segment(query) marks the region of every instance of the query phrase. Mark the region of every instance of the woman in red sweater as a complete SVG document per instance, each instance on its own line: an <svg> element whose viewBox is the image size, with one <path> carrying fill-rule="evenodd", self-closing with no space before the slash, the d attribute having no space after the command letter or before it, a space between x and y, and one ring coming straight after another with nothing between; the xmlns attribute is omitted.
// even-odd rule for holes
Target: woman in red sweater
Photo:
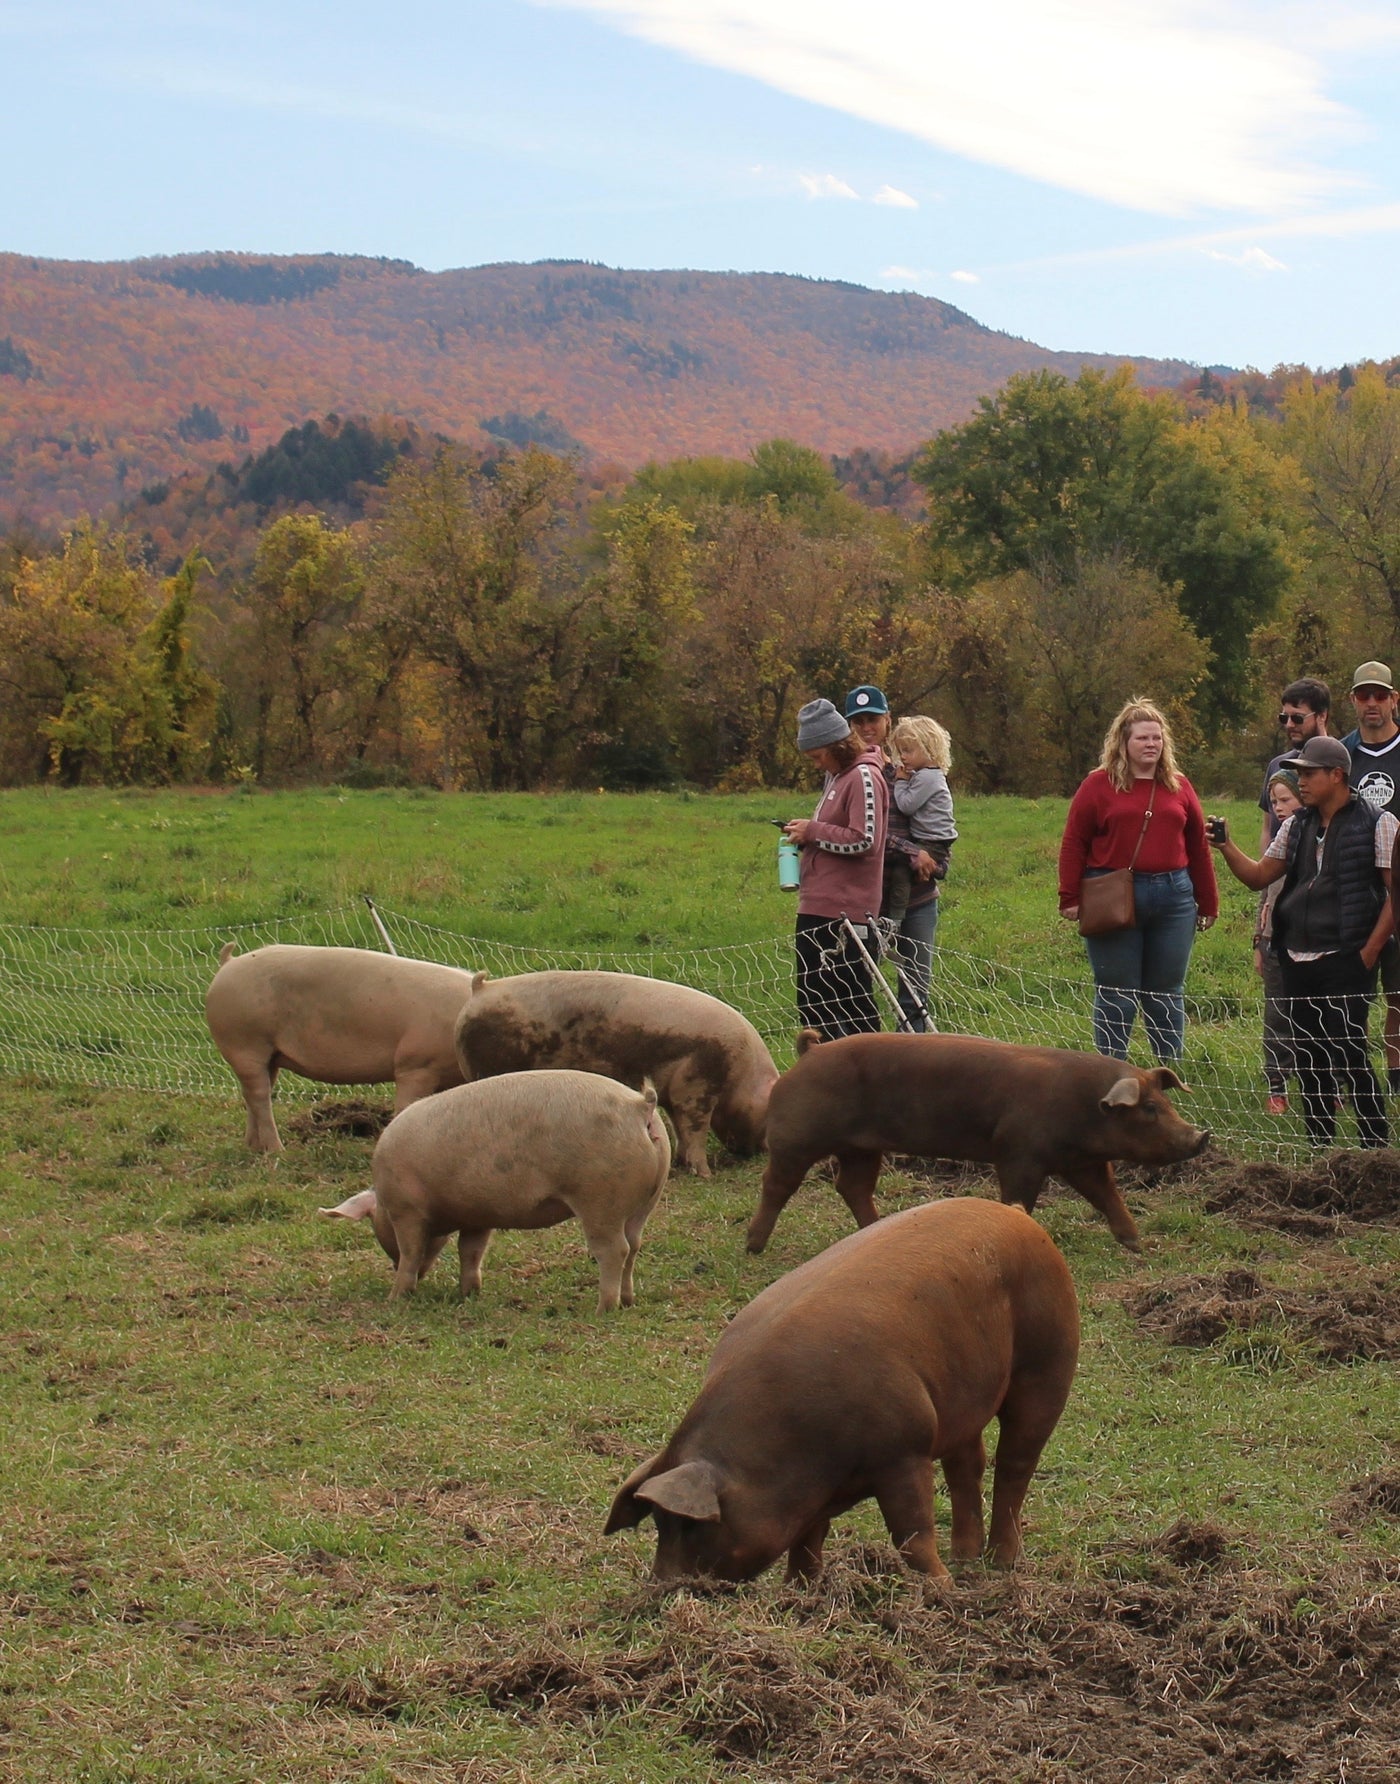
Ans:
<svg viewBox="0 0 1400 1784"><path fill-rule="evenodd" d="M866 936L866 917L880 909L889 792L878 747L868 748L828 699L808 702L799 712L798 747L826 777L814 817L789 821L784 832L802 848L796 936L798 1009L800 1021L830 1039L881 1029L868 965L840 921L845 915L871 946L875 936Z"/></svg>
<svg viewBox="0 0 1400 1784"><path fill-rule="evenodd" d="M1151 1049L1158 1062L1180 1060L1185 1045L1184 983L1195 932L1209 928L1218 914L1218 893L1199 800L1189 781L1176 768L1169 729L1161 712L1149 702L1134 699L1122 708L1106 734L1101 765L1083 781L1071 802L1059 857L1060 914L1071 920L1078 917L1081 884L1086 876L1133 866L1135 925L1084 939L1094 979L1093 1035L1096 1049L1110 1057L1126 1058L1136 1013L1141 1010Z"/></svg>

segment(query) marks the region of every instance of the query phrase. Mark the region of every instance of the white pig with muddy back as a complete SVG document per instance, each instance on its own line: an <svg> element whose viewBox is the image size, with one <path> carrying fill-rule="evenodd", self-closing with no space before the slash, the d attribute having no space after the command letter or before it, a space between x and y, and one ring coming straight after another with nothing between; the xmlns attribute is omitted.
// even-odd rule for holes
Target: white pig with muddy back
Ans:
<svg viewBox="0 0 1400 1784"><path fill-rule="evenodd" d="M1029 1482L1068 1397L1077 1361L1079 1326L1076 1293L1066 1265L1048 1235L1021 1209L972 1198L914 1207L847 1238L771 1285L733 1319L716 1346L701 1392L664 1449L633 1472L614 1498L605 1533L655 1517L658 1541L653 1575L664 1580L702 1573L731 1581L753 1578L786 1552L789 1578L817 1573L830 1520L873 1496L901 1556L910 1568L940 1579L948 1573L938 1551L933 1508L934 1466L941 1463L951 1502L951 1556L972 1561L983 1551L984 1428L998 1419L989 1558L1009 1568L1021 1555L1021 1511Z"/></svg>
<svg viewBox="0 0 1400 1784"><path fill-rule="evenodd" d="M395 1111L463 1081L453 1043L454 1023L471 994L473 974L453 967L361 949L273 944L239 956L230 942L204 1000L211 1037L240 1082L247 1111L246 1144L255 1151L282 1151L270 1098L280 1069L314 1080L334 1084L395 1083Z"/></svg>
<svg viewBox="0 0 1400 1784"><path fill-rule="evenodd" d="M599 1311L633 1305L633 1270L644 1227L669 1173L670 1146L652 1085L638 1092L597 1074L564 1069L510 1074L454 1088L415 1104L395 1117L376 1144L372 1160L373 1187L321 1214L347 1219L370 1218L380 1244L397 1266L391 1295L410 1294L455 1232L458 1236L461 1294L472 1295L480 1290L482 1261L495 1228L539 1229L577 1218L599 1271Z"/></svg>
<svg viewBox="0 0 1400 1784"><path fill-rule="evenodd" d="M761 1036L742 1014L719 999L681 984L622 973L560 970L518 975L498 980L479 974L472 1002L460 1012L456 1041L463 1076L469 1080L509 1071L556 1067L598 1072L636 1087L649 1078L676 1129L678 1165L708 1178L705 1145L710 1126L730 1151L747 1156L762 1150L768 1098L779 1073Z"/></svg>

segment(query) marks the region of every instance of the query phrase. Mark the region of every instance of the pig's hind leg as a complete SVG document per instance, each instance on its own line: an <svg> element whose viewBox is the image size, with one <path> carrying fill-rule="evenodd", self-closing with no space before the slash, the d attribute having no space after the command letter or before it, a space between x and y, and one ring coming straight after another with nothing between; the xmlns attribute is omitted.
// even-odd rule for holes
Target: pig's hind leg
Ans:
<svg viewBox="0 0 1400 1784"><path fill-rule="evenodd" d="M636 1259L640 1248L642 1233L646 1223L659 1198L659 1190L643 1207L632 1214L624 1223L624 1234L628 1248L620 1283L620 1301L622 1306L627 1307L634 1305L635 1300L633 1276Z"/></svg>
<svg viewBox="0 0 1400 1784"><path fill-rule="evenodd" d="M390 1298L406 1296L413 1291L441 1252L451 1233L433 1233L424 1217L413 1212L405 1212L393 1219L393 1232L398 1251L397 1265Z"/></svg>
<svg viewBox="0 0 1400 1784"><path fill-rule="evenodd" d="M951 1514L950 1554L955 1561L975 1561L983 1552L984 1536L982 1490L986 1464L986 1456L983 1438L979 1432L973 1439L944 1455L941 1460L949 1495Z"/></svg>
<svg viewBox="0 0 1400 1784"><path fill-rule="evenodd" d="M824 1543L830 1527L830 1518L822 1517L812 1524L789 1549L786 1576L788 1582L812 1580L819 1575L822 1569Z"/></svg>
<svg viewBox="0 0 1400 1784"><path fill-rule="evenodd" d="M599 1270L599 1294L598 1311L614 1311L623 1303L624 1272L630 1275L629 1268L633 1252L629 1239L624 1229L610 1225L584 1223L585 1240Z"/></svg>
<svg viewBox="0 0 1400 1784"><path fill-rule="evenodd" d="M937 1579L948 1579L949 1573L938 1552L933 1506L933 1459L926 1455L910 1455L891 1467L876 1484L875 1498L890 1535L905 1562L911 1569Z"/></svg>
<svg viewBox="0 0 1400 1784"><path fill-rule="evenodd" d="M272 1093L276 1083L279 1069L277 1060L251 1056L233 1057L225 1056L239 1083L247 1114L245 1142L250 1150L260 1152L279 1152L284 1150L276 1124L272 1104Z"/></svg>
<svg viewBox="0 0 1400 1784"><path fill-rule="evenodd" d="M837 1154L837 1172L834 1187L850 1209L859 1227L863 1228L875 1223L879 1217L874 1195L882 1164L882 1155L879 1151L849 1150Z"/></svg>
<svg viewBox="0 0 1400 1784"><path fill-rule="evenodd" d="M1014 1568L1022 1551L1021 1514L1024 1500L1044 1446L1052 1434L1066 1400L1073 1371L1072 1360L1067 1374L1050 1367L1034 1374L1026 1373L1014 1378L999 1413L999 1435L996 1453L988 1556L994 1567Z"/></svg>
<svg viewBox="0 0 1400 1784"><path fill-rule="evenodd" d="M493 1235L494 1228L464 1229L458 1234L459 1272L459 1292L463 1299L479 1294L482 1283L482 1264Z"/></svg>

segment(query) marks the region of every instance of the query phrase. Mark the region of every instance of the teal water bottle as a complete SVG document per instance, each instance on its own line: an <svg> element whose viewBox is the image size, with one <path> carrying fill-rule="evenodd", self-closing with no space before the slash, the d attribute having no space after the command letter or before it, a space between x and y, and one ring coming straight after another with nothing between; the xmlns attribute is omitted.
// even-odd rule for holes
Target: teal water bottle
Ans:
<svg viewBox="0 0 1400 1784"><path fill-rule="evenodd" d="M778 847L778 883L781 890L795 890L799 888L800 874L800 852L798 845L784 835L779 838Z"/></svg>

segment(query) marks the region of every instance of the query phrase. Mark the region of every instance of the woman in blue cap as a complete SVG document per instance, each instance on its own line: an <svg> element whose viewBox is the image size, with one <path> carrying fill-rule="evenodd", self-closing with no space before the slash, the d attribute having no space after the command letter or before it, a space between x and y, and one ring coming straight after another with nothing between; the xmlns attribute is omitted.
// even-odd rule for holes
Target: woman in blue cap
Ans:
<svg viewBox="0 0 1400 1784"><path fill-rule="evenodd" d="M900 972L898 1004L913 1031L924 1032L927 1027L927 1001L938 912L939 881L947 874L947 858L939 859L912 837L908 818L900 811L895 795L897 770L889 749L891 717L886 697L879 687L865 683L849 690L844 709L848 723L868 749L879 749L891 795L886 844L882 912L897 924L894 946Z"/></svg>

